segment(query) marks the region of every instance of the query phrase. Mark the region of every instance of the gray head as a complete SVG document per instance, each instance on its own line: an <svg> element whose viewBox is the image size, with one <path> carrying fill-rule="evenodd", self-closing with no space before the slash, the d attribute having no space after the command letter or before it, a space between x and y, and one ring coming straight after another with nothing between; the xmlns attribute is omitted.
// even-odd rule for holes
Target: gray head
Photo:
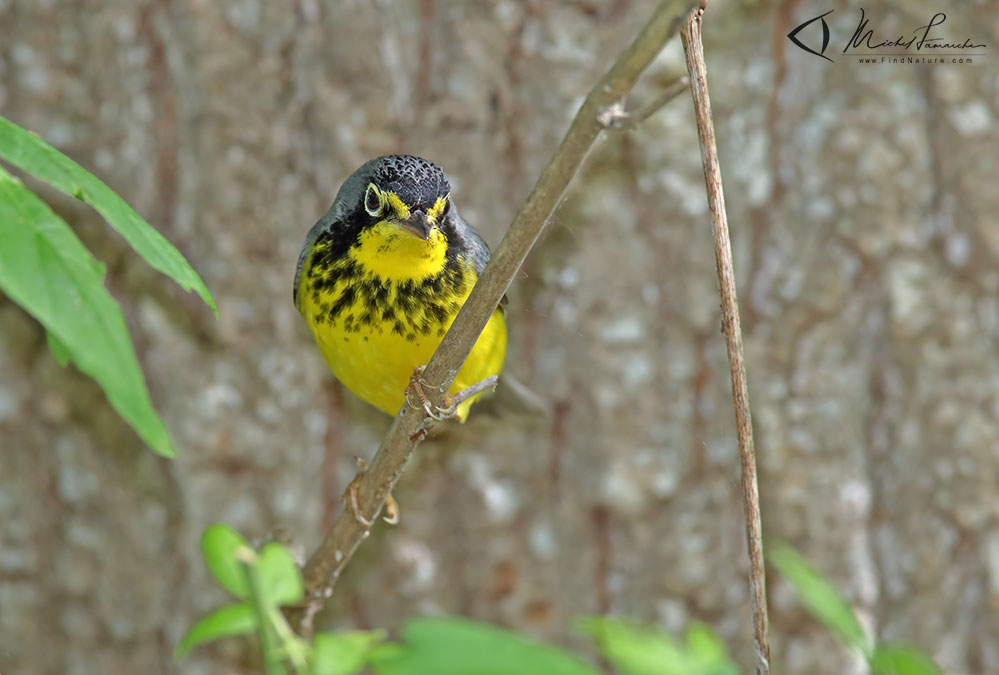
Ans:
<svg viewBox="0 0 999 675"><path fill-rule="evenodd" d="M390 155L369 160L353 173L344 183L333 202L331 214L335 220L363 221L378 221L379 193L395 195L411 212L429 213L439 199L447 197L451 191L447 176L442 169L428 160L408 155ZM369 186L374 186L378 192L370 190Z"/></svg>
<svg viewBox="0 0 999 675"><path fill-rule="evenodd" d="M328 240L329 246L324 255L334 259L344 254L363 230L383 220L391 220L407 231L424 239L428 238L434 225L451 234L456 213L451 207L449 180L443 170L428 160L408 155L389 155L370 160L357 169L341 186L330 209L315 225L308 234L296 271L295 287L297 293L298 279L307 253L315 242L321 238Z"/></svg>

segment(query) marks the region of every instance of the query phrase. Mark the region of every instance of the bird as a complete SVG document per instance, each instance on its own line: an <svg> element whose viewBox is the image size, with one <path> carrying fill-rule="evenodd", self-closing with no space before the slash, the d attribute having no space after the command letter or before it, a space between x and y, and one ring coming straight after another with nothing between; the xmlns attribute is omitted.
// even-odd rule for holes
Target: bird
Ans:
<svg viewBox="0 0 999 675"><path fill-rule="evenodd" d="M364 401L394 416L407 400L408 387L433 354L490 259L490 249L476 230L457 213L447 174L436 163L411 155L386 155L369 160L344 181L327 213L309 230L297 264L293 294L294 304L308 325L324 359L338 381ZM506 312L502 303L492 314L448 392L453 395L494 375L501 374L507 346ZM461 423L467 420L470 407L485 391L459 402L450 415Z"/></svg>

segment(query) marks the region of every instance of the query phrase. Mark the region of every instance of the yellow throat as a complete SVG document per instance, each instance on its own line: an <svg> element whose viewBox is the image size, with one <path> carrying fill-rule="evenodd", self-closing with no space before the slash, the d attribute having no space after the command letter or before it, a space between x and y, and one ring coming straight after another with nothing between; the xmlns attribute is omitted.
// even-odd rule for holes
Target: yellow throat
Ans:
<svg viewBox="0 0 999 675"><path fill-rule="evenodd" d="M332 260L328 254L332 241L317 239L305 259L298 286L299 309L311 328L323 356L337 379L362 399L388 413L396 414L405 402L404 392L415 367L426 364L479 277L471 263L460 255L449 255L447 236L434 226L425 240L403 229L398 223L389 218L364 229L346 253ZM503 311L496 309L449 390L456 393L502 370L507 338ZM476 395L459 406L456 417L463 422ZM431 223L438 217L440 201L427 213Z"/></svg>

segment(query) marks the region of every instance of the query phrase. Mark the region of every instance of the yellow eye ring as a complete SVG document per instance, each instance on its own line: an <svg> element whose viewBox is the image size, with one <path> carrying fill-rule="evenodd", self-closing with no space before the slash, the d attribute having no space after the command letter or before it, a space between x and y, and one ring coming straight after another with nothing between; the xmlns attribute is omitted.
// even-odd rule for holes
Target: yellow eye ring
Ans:
<svg viewBox="0 0 999 675"><path fill-rule="evenodd" d="M382 192L372 183L368 185L365 193L364 202L364 207L367 213L372 216L377 216L381 215L385 208L386 200Z"/></svg>

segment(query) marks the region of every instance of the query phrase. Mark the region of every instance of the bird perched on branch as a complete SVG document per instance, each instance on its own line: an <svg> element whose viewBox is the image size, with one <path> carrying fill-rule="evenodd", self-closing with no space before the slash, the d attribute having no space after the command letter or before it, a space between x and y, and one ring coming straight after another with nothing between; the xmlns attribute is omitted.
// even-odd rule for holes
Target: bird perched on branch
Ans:
<svg viewBox="0 0 999 675"><path fill-rule="evenodd" d="M414 370L429 361L491 256L489 249L476 230L461 217L453 204L448 178L441 168L422 158L395 154L368 161L345 181L329 210L309 232L298 261L294 291L295 304L312 330L321 352L337 379L363 400L393 415L402 407ZM504 311L496 308L448 392L454 394L502 371L507 341ZM459 403L453 416L462 422L467 418L469 408L481 393Z"/></svg>

